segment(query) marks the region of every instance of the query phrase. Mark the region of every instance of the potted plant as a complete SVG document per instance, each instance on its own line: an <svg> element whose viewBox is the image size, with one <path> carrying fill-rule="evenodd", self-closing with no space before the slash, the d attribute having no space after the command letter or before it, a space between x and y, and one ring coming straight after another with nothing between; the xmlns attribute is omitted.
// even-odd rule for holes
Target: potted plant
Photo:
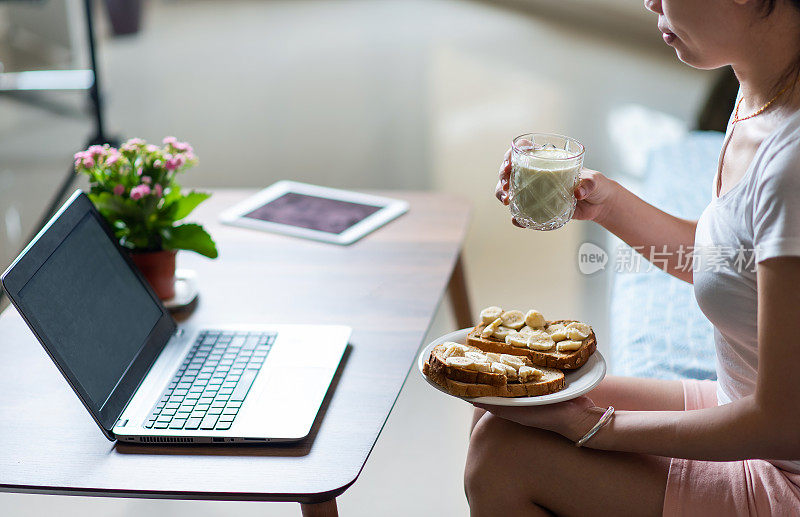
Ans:
<svg viewBox="0 0 800 517"><path fill-rule="evenodd" d="M190 250L213 259L218 255L214 241L201 225L181 222L201 203L211 196L207 193L192 191L184 193L176 180L177 175L195 165L198 161L191 146L172 137L166 137L160 147L136 138L129 140L117 149L108 145L93 146L75 155L75 171L88 175L90 187L89 197L113 229L122 247L128 249L134 262L150 283L160 298L166 300L175 297L175 257L178 250Z"/></svg>

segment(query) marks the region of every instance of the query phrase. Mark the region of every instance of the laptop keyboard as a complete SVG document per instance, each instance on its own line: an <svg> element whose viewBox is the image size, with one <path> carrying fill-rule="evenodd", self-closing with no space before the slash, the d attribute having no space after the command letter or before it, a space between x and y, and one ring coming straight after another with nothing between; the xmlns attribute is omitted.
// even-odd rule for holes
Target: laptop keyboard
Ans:
<svg viewBox="0 0 800 517"><path fill-rule="evenodd" d="M273 332L238 332L204 331L199 336L144 424L145 428L179 430L229 430L246 396L269 352L277 334Z"/></svg>

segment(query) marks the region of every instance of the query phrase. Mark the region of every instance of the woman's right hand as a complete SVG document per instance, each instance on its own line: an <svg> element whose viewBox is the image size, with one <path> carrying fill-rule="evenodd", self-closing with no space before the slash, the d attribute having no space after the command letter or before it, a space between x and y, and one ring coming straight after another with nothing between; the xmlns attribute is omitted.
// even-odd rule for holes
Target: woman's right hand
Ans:
<svg viewBox="0 0 800 517"><path fill-rule="evenodd" d="M580 174L579 181L574 190L577 201L576 208L572 219L589 220L601 223L607 214L616 183L606 177L601 173L592 169L583 168ZM499 201L505 205L509 205L509 190L511 170L511 148L505 154L499 173L499 180L496 186L495 195ZM512 217L512 223L521 227Z"/></svg>
<svg viewBox="0 0 800 517"><path fill-rule="evenodd" d="M512 167L511 166L511 156L512 150L510 147L505 154L499 172L499 180L496 186L495 195L499 201L505 205L509 205L509 184Z"/></svg>
<svg viewBox="0 0 800 517"><path fill-rule="evenodd" d="M512 168L511 163L511 156L512 150L510 147L505 154L504 158L499 171L499 180L496 186L495 197L502 203L507 206L509 203L509 185L511 172ZM513 225L524 229L524 226L518 223L515 218L512 217L511 221Z"/></svg>

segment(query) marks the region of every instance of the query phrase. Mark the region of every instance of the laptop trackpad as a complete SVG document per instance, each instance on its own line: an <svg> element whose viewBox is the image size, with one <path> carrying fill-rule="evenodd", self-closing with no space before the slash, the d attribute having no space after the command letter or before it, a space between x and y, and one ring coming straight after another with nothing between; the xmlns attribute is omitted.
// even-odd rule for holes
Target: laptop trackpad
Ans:
<svg viewBox="0 0 800 517"><path fill-rule="evenodd" d="M258 397L248 403L248 420L258 427L247 425L248 429L265 429L265 437L274 438L301 439L308 434L331 382L330 368L298 367L282 367L263 372L269 375Z"/></svg>

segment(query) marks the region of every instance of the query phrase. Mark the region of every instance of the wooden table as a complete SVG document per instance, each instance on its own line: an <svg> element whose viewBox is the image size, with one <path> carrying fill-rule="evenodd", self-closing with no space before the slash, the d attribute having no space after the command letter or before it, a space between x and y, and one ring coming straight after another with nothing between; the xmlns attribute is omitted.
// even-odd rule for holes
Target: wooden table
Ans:
<svg viewBox="0 0 800 517"><path fill-rule="evenodd" d="M470 214L465 202L442 194L401 192L382 193L410 201L410 212L351 246L345 247L220 225L216 221L217 213L253 192L241 190L219 191L191 217L202 222L214 237L221 254L215 262L190 253L181 253L178 266L197 270L202 299L192 317L219 322L345 324L353 327L352 341L309 437L298 444L258 446L153 446L113 443L106 440L12 306L0 316L0 490L13 492L155 498L301 502L303 515L336 515L335 498L355 482L393 406L442 297L448 287L460 328L471 324L460 252Z"/></svg>

